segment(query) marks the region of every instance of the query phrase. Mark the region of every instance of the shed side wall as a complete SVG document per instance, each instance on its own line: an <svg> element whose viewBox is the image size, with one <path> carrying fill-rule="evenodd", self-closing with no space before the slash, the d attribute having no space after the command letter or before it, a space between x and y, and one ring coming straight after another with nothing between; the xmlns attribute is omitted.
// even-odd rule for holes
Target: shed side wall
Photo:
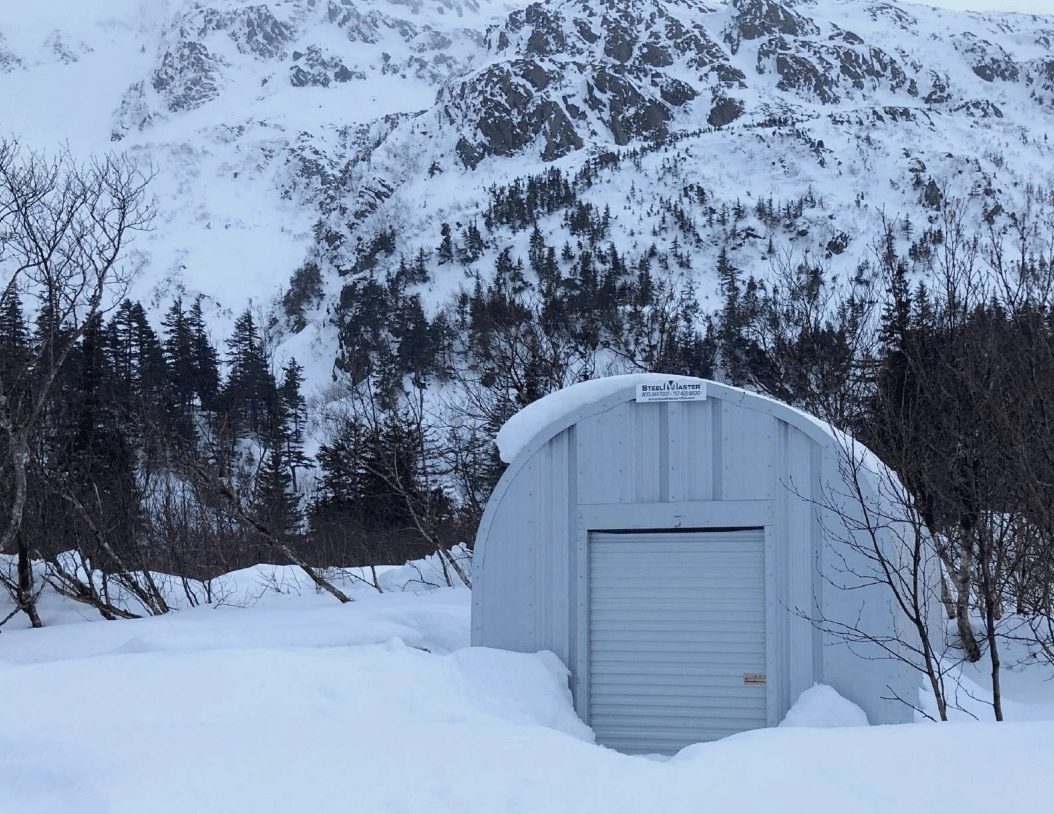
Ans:
<svg viewBox="0 0 1054 814"><path fill-rule="evenodd" d="M827 531L822 547L823 569L830 583L823 590L822 615L830 623L847 625L870 636L887 638L887 645L897 651L896 640L911 635L896 608L890 590L874 581L881 577L872 555L868 552L872 542L868 536L857 532L853 546L845 542L854 535L846 530L846 517L850 528L862 526L863 515L859 500L850 495L840 470L841 454L836 445L823 450L819 498L826 504L838 504L839 512L824 509L822 522ZM871 724L907 723L915 718L910 704L917 704L921 677L918 672L873 642L855 640L850 647L845 636L825 634L823 655L823 681L864 710ZM879 542L893 558L893 541L884 531L879 533ZM870 501L879 498L865 482L865 497ZM880 504L870 503L870 511L890 511ZM880 515L873 514L880 526L886 522Z"/></svg>
<svg viewBox="0 0 1054 814"><path fill-rule="evenodd" d="M480 599L473 604L473 642L479 645L523 652L552 649L565 663L573 663L572 603L574 594L572 535L576 489L573 474L575 429L569 428L548 441L511 481L491 522L483 574L479 580Z"/></svg>

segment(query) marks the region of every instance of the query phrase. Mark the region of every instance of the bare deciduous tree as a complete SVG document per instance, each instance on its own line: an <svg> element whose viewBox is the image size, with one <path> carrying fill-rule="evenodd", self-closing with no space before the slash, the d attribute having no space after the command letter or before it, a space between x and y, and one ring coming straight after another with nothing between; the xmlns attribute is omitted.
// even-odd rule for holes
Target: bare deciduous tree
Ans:
<svg viewBox="0 0 1054 814"><path fill-rule="evenodd" d="M119 302L136 268L125 254L132 236L149 229L155 212L147 196L148 177L126 158L111 155L82 165L66 151L53 158L21 151L16 143L0 142L0 292L5 297L21 297L34 311L39 334L25 364L0 380L0 467L10 484L0 517L0 551L18 550L17 575L0 574L0 581L35 628L43 625L36 608L36 593L29 551L19 534L27 497L27 471L31 451L59 373L92 320Z"/></svg>
<svg viewBox="0 0 1054 814"><path fill-rule="evenodd" d="M941 241L933 268L939 279L932 292L920 286L912 293L904 283L904 264L893 259L887 265L892 277L885 329L888 347L878 373L872 418L863 429L865 441L895 470L912 493L924 524L933 531L949 582L948 604L965 657L974 663L988 654L995 718L1002 721L1000 640L1003 615L1009 610L1047 612L1043 581L1049 577L1054 523L1054 331L1052 320L1051 256L1040 236L1051 231L1049 223L1041 229L1022 223L1028 213L1014 217L1016 247L1005 247L1000 229L979 235L970 231L963 206L949 203L943 215Z"/></svg>
<svg viewBox="0 0 1054 814"><path fill-rule="evenodd" d="M934 696L939 720L946 720L950 701L946 678L953 665L945 656L942 625L939 618L942 565L934 540L914 500L895 474L863 447L842 434L837 436L839 481L827 487L818 501L822 527L835 560L826 579L838 590L858 591L877 586L889 598L889 611L894 617L894 624L873 630L858 618L844 619L820 615L802 614L817 627L847 645L866 645L876 649L880 656L903 663L922 674ZM928 717L932 717L911 700L895 696Z"/></svg>

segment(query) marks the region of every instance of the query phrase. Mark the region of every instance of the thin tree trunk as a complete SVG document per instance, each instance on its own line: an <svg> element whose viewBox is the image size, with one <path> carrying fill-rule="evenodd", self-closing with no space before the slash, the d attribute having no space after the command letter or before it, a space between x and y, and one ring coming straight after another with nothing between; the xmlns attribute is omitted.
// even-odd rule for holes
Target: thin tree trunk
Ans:
<svg viewBox="0 0 1054 814"><path fill-rule="evenodd" d="M951 594L943 568L941 568L940 579L940 595L941 601L945 609L946 615L949 620L957 618L956 606Z"/></svg>
<svg viewBox="0 0 1054 814"><path fill-rule="evenodd" d="M7 411L7 400L0 398L0 409L4 409L3 424L8 436L9 458L12 468L13 493L7 526L0 537L0 551L10 550L11 543L17 539L18 561L17 566L18 578L13 597L18 608L28 616L34 628L44 627L36 606L36 597L33 590L32 565L28 550L19 534L27 496L27 461L29 457L29 446L23 433L13 433L10 415Z"/></svg>
<svg viewBox="0 0 1054 814"><path fill-rule="evenodd" d="M471 579L454 556L445 546L439 545L439 552L449 563L463 583L467 587L471 587Z"/></svg>
<svg viewBox="0 0 1054 814"><path fill-rule="evenodd" d="M991 603L985 603L988 607L986 612L987 634L991 672L994 716L997 721L1003 721L1003 715L1001 699L1000 660L995 629L995 617L991 607Z"/></svg>
<svg viewBox="0 0 1054 814"><path fill-rule="evenodd" d="M992 572L990 552L995 546L990 544L982 552L985 556L979 557L980 587L983 593L986 634L990 661L993 698L992 702L994 716L997 721L1003 721L1003 715L1001 698L1000 661L996 631L996 627L1001 605L997 582Z"/></svg>
<svg viewBox="0 0 1054 814"><path fill-rule="evenodd" d="M30 553L21 535L18 537L18 582L17 601L18 607L30 618L32 628L42 628L43 624L38 612L34 590L34 581Z"/></svg>
<svg viewBox="0 0 1054 814"><path fill-rule="evenodd" d="M287 544L277 542L277 538L272 534L268 534L276 548L280 551L292 562L304 571L318 587L325 590L343 603L348 603L352 600L338 588L326 579L313 567L302 558ZM261 525L253 524L263 533Z"/></svg>
<svg viewBox="0 0 1054 814"><path fill-rule="evenodd" d="M966 655L966 659L971 663L975 663L981 659L981 650L969 621L969 605L971 582L971 569L968 554L963 550L956 578L956 623L960 644Z"/></svg>
<svg viewBox="0 0 1054 814"><path fill-rule="evenodd" d="M162 615L170 610L167 603L158 590L147 570L143 570L148 587L144 588L123 559L107 540L89 512L83 504L71 491L60 486L59 491L63 498L72 505L90 529L97 545L107 556L112 564L116 567L118 575L123 579L126 587L144 606L153 615ZM89 568L88 582L92 581Z"/></svg>
<svg viewBox="0 0 1054 814"><path fill-rule="evenodd" d="M94 586L89 583L66 571L55 559L49 562L49 574L46 581L59 593L72 600L86 604L96 608L106 621L113 621L119 618L124 619L142 618L139 615L115 606L109 601L108 597L100 596Z"/></svg>

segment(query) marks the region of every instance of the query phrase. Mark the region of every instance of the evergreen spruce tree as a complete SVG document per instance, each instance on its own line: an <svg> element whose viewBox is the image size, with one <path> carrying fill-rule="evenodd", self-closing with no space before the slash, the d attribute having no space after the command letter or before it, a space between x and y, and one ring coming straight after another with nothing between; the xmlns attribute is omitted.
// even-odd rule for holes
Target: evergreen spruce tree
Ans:
<svg viewBox="0 0 1054 814"><path fill-rule="evenodd" d="M515 262L512 258L511 247L505 247L501 251L495 261L493 284L496 289L501 290L505 290L511 283L515 270Z"/></svg>
<svg viewBox="0 0 1054 814"><path fill-rule="evenodd" d="M417 283L427 283L430 278L428 270L428 258L423 248L420 248L416 254L411 269L411 274L408 282Z"/></svg>
<svg viewBox="0 0 1054 814"><path fill-rule="evenodd" d="M230 428L235 437L247 431L269 441L281 428L277 388L263 351L262 339L253 317L251 308L247 308L236 321L232 335L228 340L228 363L230 372L222 393L222 401Z"/></svg>
<svg viewBox="0 0 1054 814"><path fill-rule="evenodd" d="M256 476L251 510L255 518L283 542L298 531L301 521L299 502L294 487L290 464L284 444L280 438L274 438L267 448Z"/></svg>
<svg viewBox="0 0 1054 814"><path fill-rule="evenodd" d="M294 492L297 488L297 472L310 464L310 459L303 451L304 431L306 423L306 401L302 394L301 387L303 383L303 368L292 357L283 370L281 383L278 390L283 410L284 428L285 459L290 471Z"/></svg>
<svg viewBox="0 0 1054 814"><path fill-rule="evenodd" d="M739 385L746 382L749 370L748 351L748 340L745 334L749 321L748 309L744 303L744 292L740 282L740 272L729 260L726 248L722 247L719 253L716 270L723 302L718 314L717 337L719 351L725 374L732 385Z"/></svg>
<svg viewBox="0 0 1054 814"><path fill-rule="evenodd" d="M194 339L188 314L184 311L182 299L177 297L169 308L162 321L163 330L162 349L172 385L174 396L182 408L189 414L195 404L197 381L194 354Z"/></svg>
<svg viewBox="0 0 1054 814"><path fill-rule="evenodd" d="M10 398L12 394L10 390L25 374L25 366L29 357L30 342L24 318L21 302L16 291L8 289L0 297L0 382L3 386L3 393Z"/></svg>
<svg viewBox="0 0 1054 814"><path fill-rule="evenodd" d="M463 262L471 263L477 261L482 255L485 248L482 236L474 219L466 228L461 258Z"/></svg>
<svg viewBox="0 0 1054 814"><path fill-rule="evenodd" d="M453 262L455 257L455 247L453 241L451 228L449 224L445 222L441 224L441 241L437 249L437 255L438 263L442 265Z"/></svg>
<svg viewBox="0 0 1054 814"><path fill-rule="evenodd" d="M355 522L361 522L360 515L364 508L360 502L361 496L358 491L358 475L357 462L359 451L359 436L356 426L348 422L329 442L319 445L318 460L320 475L319 488L310 509L311 528L317 529L327 522L354 518Z"/></svg>
<svg viewBox="0 0 1054 814"><path fill-rule="evenodd" d="M187 316L187 325L191 338L191 352L193 376L193 391L198 398L201 410L210 411L215 410L219 389L219 366L218 355L209 338L202 309L202 298L200 294L195 300Z"/></svg>
<svg viewBox="0 0 1054 814"><path fill-rule="evenodd" d="M164 401L169 395L169 384L162 346L148 321L142 305L125 300L120 306L108 326L109 341L108 348L112 367L116 375L115 392L120 395L123 404L129 409L134 408L160 412Z"/></svg>
<svg viewBox="0 0 1054 814"><path fill-rule="evenodd" d="M528 258L530 268L539 279L544 279L546 272L546 267L547 247L543 236L536 222L529 237Z"/></svg>
<svg viewBox="0 0 1054 814"><path fill-rule="evenodd" d="M383 286L372 276L346 284L341 295L338 318L339 341L342 351L336 363L356 385L373 373L380 358L390 352L388 332L391 326L392 314L402 296L402 285L398 274L387 279L387 285Z"/></svg>
<svg viewBox="0 0 1054 814"><path fill-rule="evenodd" d="M136 547L141 521L141 497L136 474L136 450L127 432L127 414L115 398L117 375L110 362L107 354L108 337L98 316L89 323L71 361L70 374L61 390L51 424L51 456L48 464L54 478L60 481L92 517L97 528L106 530L107 542L116 549ZM92 547L93 534L83 527L83 518L66 506L71 518L66 527L80 530L80 546Z"/></svg>
<svg viewBox="0 0 1054 814"><path fill-rule="evenodd" d="M393 328L393 334L398 342L396 354L401 372L412 374L416 386L424 386L425 379L433 371L436 352L432 333L419 296L415 294L404 299Z"/></svg>

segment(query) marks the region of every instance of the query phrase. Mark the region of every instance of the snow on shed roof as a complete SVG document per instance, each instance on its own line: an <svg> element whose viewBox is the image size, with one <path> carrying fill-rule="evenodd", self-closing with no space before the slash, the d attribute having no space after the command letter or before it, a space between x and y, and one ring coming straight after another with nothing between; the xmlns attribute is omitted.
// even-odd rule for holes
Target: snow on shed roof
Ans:
<svg viewBox="0 0 1054 814"><path fill-rule="evenodd" d="M767 396L727 385L723 385L695 377L654 373L642 373L604 377L574 384L546 396L520 410L505 423L496 438L501 460L510 464L534 437L554 422L578 410L615 394L643 384L660 384L671 381L682 383L705 383L711 395L742 404L746 400L772 405L786 416L792 415L797 426L808 425L853 451L853 457L860 459L874 474L885 470L873 454L820 418Z"/></svg>
<svg viewBox="0 0 1054 814"><path fill-rule="evenodd" d="M577 383L550 394L528 405L512 416L503 426L496 437L496 441L502 461L510 464L523 448L540 432L554 421L579 409L628 388L647 383L662 383L670 380L697 383L703 380L694 377L665 375L656 373L644 373L613 376Z"/></svg>

